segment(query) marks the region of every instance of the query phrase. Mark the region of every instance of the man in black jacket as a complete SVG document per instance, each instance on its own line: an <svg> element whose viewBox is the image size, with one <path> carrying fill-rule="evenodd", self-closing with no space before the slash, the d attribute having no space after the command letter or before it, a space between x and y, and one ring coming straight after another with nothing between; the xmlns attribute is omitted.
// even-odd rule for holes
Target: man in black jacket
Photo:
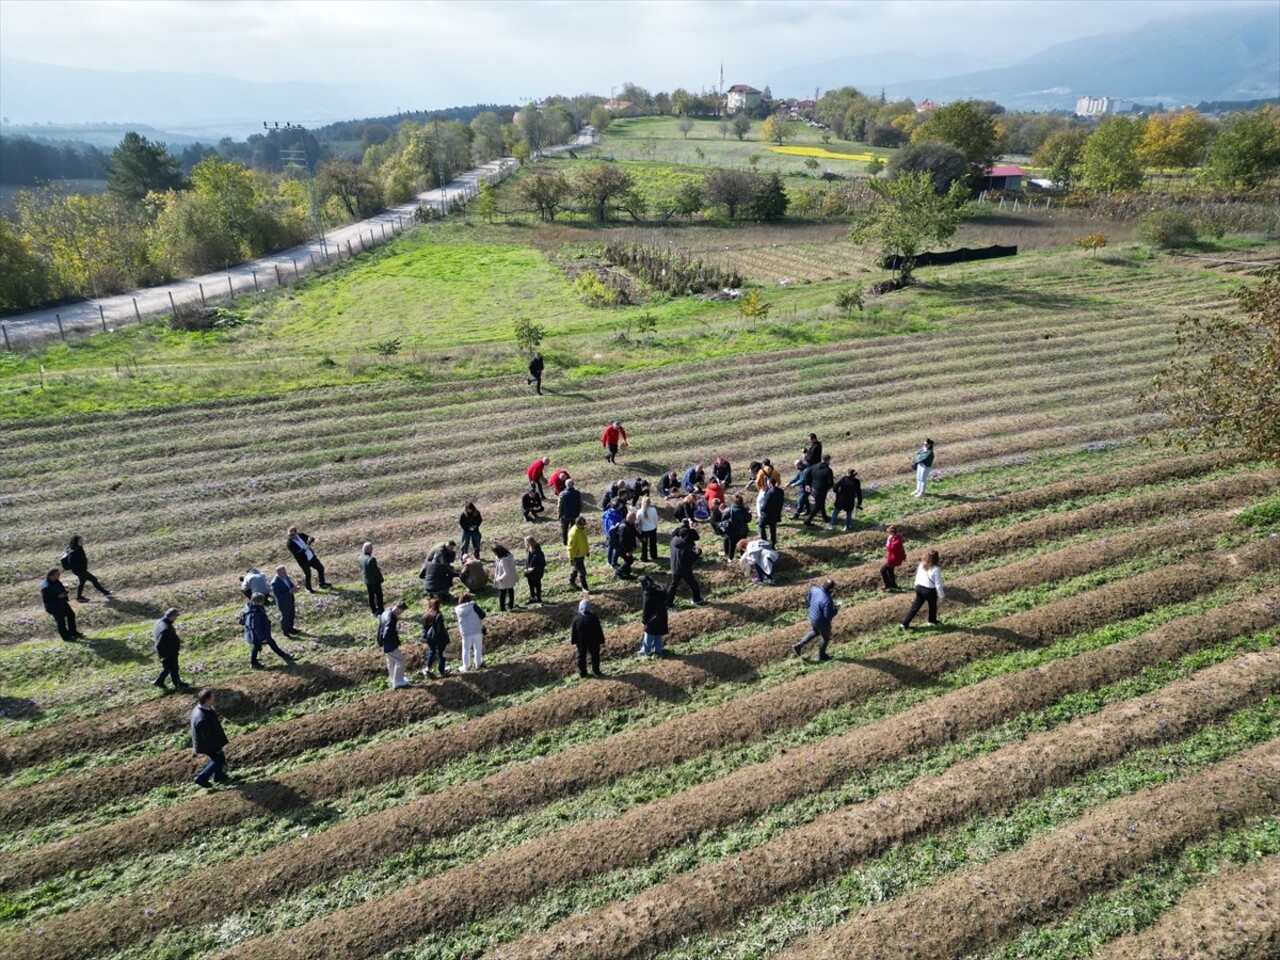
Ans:
<svg viewBox="0 0 1280 960"><path fill-rule="evenodd" d="M862 488L856 469L850 468L845 476L838 481L834 488L834 502L830 522L831 529L834 531L840 513L845 511L845 532L852 530L852 517L854 509L862 509Z"/></svg>
<svg viewBox="0 0 1280 960"><path fill-rule="evenodd" d="M618 559L622 561L621 565L616 568L616 575L621 578L629 580L632 576L632 570L635 560L635 550L639 539L636 527L636 515L633 510L628 512L623 522L616 524L610 532L610 545Z"/></svg>
<svg viewBox="0 0 1280 960"><path fill-rule="evenodd" d="M703 603L699 587L693 572L696 555L693 541L688 535L690 531L682 526L674 532L669 543L671 580L667 590L668 607L673 607L678 587L681 582L687 583L690 589L693 604L700 607Z"/></svg>
<svg viewBox="0 0 1280 960"><path fill-rule="evenodd" d="M537 394L541 396L541 381L544 368L544 361L540 352L535 353L528 366L529 375L527 379L527 383L535 385Z"/></svg>
<svg viewBox="0 0 1280 960"><path fill-rule="evenodd" d="M214 695L212 690L204 689L199 692L196 705L191 714L190 723L194 754L208 756L208 762L194 778L194 782L203 788L211 788L210 777L222 783L229 779L225 769L226 761L224 749L229 742L214 708Z"/></svg>
<svg viewBox="0 0 1280 960"><path fill-rule="evenodd" d="M834 474L830 466L830 454L823 456L820 462L810 468L811 503L804 523L807 527L812 525L815 516L820 512L823 522L829 522L829 517L827 511L827 497L835 482Z"/></svg>
<svg viewBox="0 0 1280 960"><path fill-rule="evenodd" d="M175 608L169 608L153 627L153 645L161 664L162 669L154 685L164 690L166 675L172 679L175 689L180 690L190 690L189 685L181 681L179 673L179 654L181 642L174 626L180 612Z"/></svg>
<svg viewBox="0 0 1280 960"><path fill-rule="evenodd" d="M770 480L767 484L763 497L759 501L759 511L758 522L760 539L768 540L773 546L777 547L777 525L781 518L785 504L783 491Z"/></svg>
<svg viewBox="0 0 1280 960"><path fill-rule="evenodd" d="M382 591L383 577L378 562L373 555L373 542L364 542L358 561L361 569L362 579L367 591L371 611L374 616L381 616L384 611L383 589Z"/></svg>
<svg viewBox="0 0 1280 960"><path fill-rule="evenodd" d="M600 665L600 654L604 641L603 629L598 617L593 610L589 600L583 599L579 604L578 611L571 622L571 643L577 648L577 664L580 677L587 677L587 657L590 656L592 672L595 676L602 676Z"/></svg>
<svg viewBox="0 0 1280 960"><path fill-rule="evenodd" d="M560 495L558 499L558 515L562 532L562 544L567 545L568 532L570 528L581 514L582 504L581 494L576 488L575 481L571 479L566 482L566 488Z"/></svg>
<svg viewBox="0 0 1280 960"><path fill-rule="evenodd" d="M70 642L85 636L78 632L75 613L70 604L66 587L61 582L61 569L51 568L41 584L41 596L44 608L54 619L60 636L63 641Z"/></svg>
<svg viewBox="0 0 1280 960"><path fill-rule="evenodd" d="M319 587L323 589L328 589L330 585L326 582L324 567L313 550L314 538L305 533L300 533L296 526L291 526L287 532L286 546L297 562L304 576L304 585L308 592L314 592L311 581L311 569L317 571Z"/></svg>
<svg viewBox="0 0 1280 960"><path fill-rule="evenodd" d="M822 461L823 457L823 446L816 434L811 433L808 438L808 443L804 450L802 455L804 460L808 465L813 466Z"/></svg>
<svg viewBox="0 0 1280 960"><path fill-rule="evenodd" d="M446 603L456 602L450 592L452 583L457 578L457 572L445 558L446 554L442 552L433 552L425 562L418 576L424 580L424 590L427 596L435 597Z"/></svg>

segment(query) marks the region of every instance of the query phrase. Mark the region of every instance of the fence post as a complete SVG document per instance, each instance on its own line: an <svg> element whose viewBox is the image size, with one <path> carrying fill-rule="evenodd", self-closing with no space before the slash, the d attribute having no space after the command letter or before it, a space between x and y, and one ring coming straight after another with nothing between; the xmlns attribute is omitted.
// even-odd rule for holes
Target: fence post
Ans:
<svg viewBox="0 0 1280 960"><path fill-rule="evenodd" d="M273 264L276 276L278 287L283 285L281 278L280 269L278 263Z"/></svg>
<svg viewBox="0 0 1280 960"><path fill-rule="evenodd" d="M172 290L168 290L168 295L171 305L171 310L176 317L177 310L175 301L173 295Z"/></svg>
<svg viewBox="0 0 1280 960"><path fill-rule="evenodd" d="M232 278L229 273L228 278L229 295L232 300L236 299L235 298L235 293Z"/></svg>
<svg viewBox="0 0 1280 960"><path fill-rule="evenodd" d="M97 304L99 305L100 320L103 332L106 332L107 329L105 319L105 315L104 310L101 303Z"/></svg>
<svg viewBox="0 0 1280 960"><path fill-rule="evenodd" d="M297 259L291 257L294 270L295 277L295 281L299 279L299 273Z"/></svg>
<svg viewBox="0 0 1280 960"><path fill-rule="evenodd" d="M61 340L65 342L66 339L62 321L61 322L60 312L55 314Z"/></svg>
<svg viewBox="0 0 1280 960"><path fill-rule="evenodd" d="M349 239L346 242L348 254L349 259L354 256L352 250L352 246Z"/></svg>
<svg viewBox="0 0 1280 960"><path fill-rule="evenodd" d="M309 251L310 258L313 272L317 271L318 268L314 253L313 251Z"/></svg>
<svg viewBox="0 0 1280 960"><path fill-rule="evenodd" d="M256 269L252 269L252 274L255 292L256 293L260 292L257 274Z"/></svg>
<svg viewBox="0 0 1280 960"><path fill-rule="evenodd" d="M140 324L142 320L138 303L136 298L132 298L135 311L135 316L138 323Z"/></svg>
<svg viewBox="0 0 1280 960"><path fill-rule="evenodd" d="M6 325L0 323L0 331L3 331L6 351L12 352L12 350Z"/></svg>
<svg viewBox="0 0 1280 960"><path fill-rule="evenodd" d="M380 222L380 226L382 233L382 235L384 242L387 238L386 231L386 227L385 223Z"/></svg>
<svg viewBox="0 0 1280 960"><path fill-rule="evenodd" d="M202 307L207 307L207 303L204 290L202 283L198 282L198 284L202 305Z"/></svg>

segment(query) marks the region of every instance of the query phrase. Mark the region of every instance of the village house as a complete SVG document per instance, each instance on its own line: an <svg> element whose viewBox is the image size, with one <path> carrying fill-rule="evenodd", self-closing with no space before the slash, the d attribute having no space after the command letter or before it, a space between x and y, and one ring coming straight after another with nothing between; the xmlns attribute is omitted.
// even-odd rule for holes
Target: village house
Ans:
<svg viewBox="0 0 1280 960"><path fill-rule="evenodd" d="M762 100L762 91L745 84L736 84L728 88L726 96L726 108L729 115L744 111L750 111L758 107Z"/></svg>

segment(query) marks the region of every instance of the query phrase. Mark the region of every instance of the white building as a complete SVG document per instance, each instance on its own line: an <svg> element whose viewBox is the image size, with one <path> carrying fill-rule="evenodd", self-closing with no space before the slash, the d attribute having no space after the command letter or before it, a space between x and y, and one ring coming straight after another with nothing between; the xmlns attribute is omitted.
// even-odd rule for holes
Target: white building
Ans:
<svg viewBox="0 0 1280 960"><path fill-rule="evenodd" d="M760 105L762 97L762 91L745 84L735 84L728 89L726 99L726 106L728 114L735 114L741 111L751 111Z"/></svg>
<svg viewBox="0 0 1280 960"><path fill-rule="evenodd" d="M1120 100L1109 97L1083 96L1078 99L1075 112L1079 116L1089 117L1110 115L1119 112Z"/></svg>

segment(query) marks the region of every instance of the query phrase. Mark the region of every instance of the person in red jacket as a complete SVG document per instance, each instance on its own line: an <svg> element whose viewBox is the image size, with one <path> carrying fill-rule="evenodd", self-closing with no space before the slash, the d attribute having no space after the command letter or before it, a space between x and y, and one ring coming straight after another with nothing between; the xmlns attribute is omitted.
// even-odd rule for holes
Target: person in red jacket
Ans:
<svg viewBox="0 0 1280 960"><path fill-rule="evenodd" d="M620 421L614 421L605 428L601 438L602 445L607 451L605 458L608 463L616 463L616 457L620 444L625 448L627 444L627 434Z"/></svg>
<svg viewBox="0 0 1280 960"><path fill-rule="evenodd" d="M880 569L881 577L883 582L880 589L885 591L898 589L896 577L896 568L905 563L906 555L904 542L896 526L891 524L887 529L888 538L886 544L886 562Z"/></svg>
<svg viewBox="0 0 1280 960"><path fill-rule="evenodd" d="M532 487L536 487L540 499L545 499L545 491L543 487L543 483L546 469L549 464L549 456L545 455L533 461L525 473Z"/></svg>
<svg viewBox="0 0 1280 960"><path fill-rule="evenodd" d="M726 497L726 490L722 483L716 479L712 479L707 485L704 494L706 500L709 506L715 501L724 504Z"/></svg>
<svg viewBox="0 0 1280 960"><path fill-rule="evenodd" d="M568 471L562 468L551 474L548 483L554 494L558 497L562 494L568 481L571 477Z"/></svg>

